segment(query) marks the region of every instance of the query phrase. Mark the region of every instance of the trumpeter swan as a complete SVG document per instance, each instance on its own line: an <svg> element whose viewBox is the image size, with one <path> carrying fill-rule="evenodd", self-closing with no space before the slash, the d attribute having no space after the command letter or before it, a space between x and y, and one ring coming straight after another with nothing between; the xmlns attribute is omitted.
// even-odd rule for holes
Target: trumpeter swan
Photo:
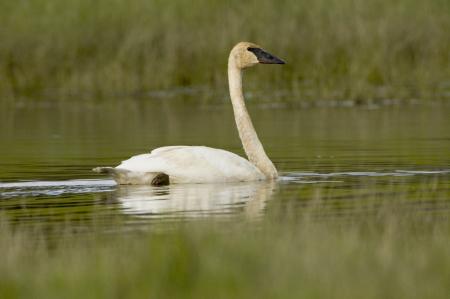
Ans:
<svg viewBox="0 0 450 299"><path fill-rule="evenodd" d="M205 183L228 182L250 181L274 179L278 176L276 168L266 154L254 128L245 105L242 88L242 70L260 63L265 64L285 64L282 60L270 54L257 45L247 42L240 42L231 50L228 61L228 70L229 90L236 124L243 147L249 160L227 151L203 146L170 146L154 149L151 153L134 156L115 167L99 167L92 169L97 172L110 174L120 184L138 184L165 185L175 183Z"/></svg>

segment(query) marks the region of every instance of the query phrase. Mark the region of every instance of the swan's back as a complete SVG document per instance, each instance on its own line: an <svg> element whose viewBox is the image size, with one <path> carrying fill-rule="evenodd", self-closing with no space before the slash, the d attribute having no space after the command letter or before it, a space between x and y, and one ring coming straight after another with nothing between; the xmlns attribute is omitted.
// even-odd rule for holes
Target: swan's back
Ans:
<svg viewBox="0 0 450 299"><path fill-rule="evenodd" d="M224 150L201 146L169 146L155 149L149 154L141 154L124 161L114 169L116 173L115 178L118 183L125 184L142 184L143 176L147 181L151 181L153 176L160 174L168 175L170 183L205 183L251 181L260 180L265 178L262 172L247 160L233 153Z"/></svg>

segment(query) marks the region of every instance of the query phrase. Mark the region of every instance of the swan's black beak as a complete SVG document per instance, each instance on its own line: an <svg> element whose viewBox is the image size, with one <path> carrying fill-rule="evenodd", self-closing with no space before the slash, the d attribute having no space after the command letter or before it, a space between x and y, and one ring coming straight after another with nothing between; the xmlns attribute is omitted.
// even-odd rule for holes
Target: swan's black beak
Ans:
<svg viewBox="0 0 450 299"><path fill-rule="evenodd" d="M249 47L247 50L253 53L257 58L259 63L264 64L285 64L285 62L279 58L271 54L260 48L253 47Z"/></svg>

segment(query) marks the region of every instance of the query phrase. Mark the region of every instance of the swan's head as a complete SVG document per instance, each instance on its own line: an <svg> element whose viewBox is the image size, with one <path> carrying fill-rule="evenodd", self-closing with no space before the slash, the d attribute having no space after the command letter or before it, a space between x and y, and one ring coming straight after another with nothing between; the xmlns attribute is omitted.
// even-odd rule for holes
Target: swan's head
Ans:
<svg viewBox="0 0 450 299"><path fill-rule="evenodd" d="M257 64L285 64L285 62L271 54L257 45L252 43L246 42L240 42L232 49L230 55L229 59L229 63L234 63L237 67L242 69L253 66Z"/></svg>

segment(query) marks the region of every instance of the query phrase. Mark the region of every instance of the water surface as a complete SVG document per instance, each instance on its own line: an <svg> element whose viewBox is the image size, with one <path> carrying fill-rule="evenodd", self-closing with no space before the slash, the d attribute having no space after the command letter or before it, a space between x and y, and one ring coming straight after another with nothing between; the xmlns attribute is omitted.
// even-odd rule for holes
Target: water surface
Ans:
<svg viewBox="0 0 450 299"><path fill-rule="evenodd" d="M419 217L428 217L433 220L447 218L450 213L450 108L444 105L406 105L379 107L298 107L284 103L272 104L250 101L249 109L262 142L281 175L279 181L231 184L177 185L162 187L138 186L117 186L110 178L92 173L91 168L98 166L115 165L132 155L147 152L156 147L170 145L203 145L221 148L244 155L235 128L229 103L220 99L207 104L181 97L166 99L127 99L109 102L18 102L0 110L0 214L3 220L14 225L33 225L37 223L53 226L64 224L89 230L90 225L109 227L110 223L120 223L118 229L147 228L168 223L210 218L226 221L257 221L266 217L301 217L307 211L316 221L356 219L373 215L385 208L413 212Z"/></svg>

